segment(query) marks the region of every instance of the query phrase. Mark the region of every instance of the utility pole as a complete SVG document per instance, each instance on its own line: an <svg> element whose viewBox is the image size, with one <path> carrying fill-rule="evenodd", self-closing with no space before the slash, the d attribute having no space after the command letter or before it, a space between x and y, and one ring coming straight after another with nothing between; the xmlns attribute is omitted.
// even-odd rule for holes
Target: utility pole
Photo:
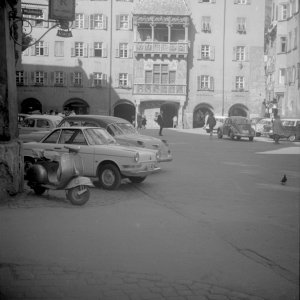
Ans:
<svg viewBox="0 0 300 300"><path fill-rule="evenodd" d="M109 40L110 38L109 49L109 88L108 93L109 93L108 97L109 101L108 103L109 107L108 110L108 114L111 115L112 113L111 109L112 97L112 39L113 27L112 29L113 23L113 0L110 0L110 35Z"/></svg>
<svg viewBox="0 0 300 300"><path fill-rule="evenodd" d="M223 50L223 54L222 71L222 116L224 116L225 97L225 45L226 37L225 39L226 29L226 5L227 0L224 0L224 4L223 21L223 44L222 46Z"/></svg>

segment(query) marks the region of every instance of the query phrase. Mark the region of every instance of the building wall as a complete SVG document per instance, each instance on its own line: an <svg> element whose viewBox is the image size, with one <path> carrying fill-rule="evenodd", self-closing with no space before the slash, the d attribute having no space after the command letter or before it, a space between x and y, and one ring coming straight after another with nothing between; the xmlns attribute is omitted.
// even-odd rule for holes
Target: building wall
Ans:
<svg viewBox="0 0 300 300"><path fill-rule="evenodd" d="M206 104L217 114L228 114L230 109L234 104L238 103L246 107L248 116L261 114L261 103L265 97L263 64L264 28L264 1L258 0L252 0L250 5L240 5L234 4L234 0L204 2L188 0L186 2L191 12L191 22L188 30L190 46L187 58L163 57L166 62L177 66L177 84L187 84L186 95L138 95L133 93L132 84L143 82L142 65L145 60L135 57L131 52L129 58L119 58L116 54L119 43L128 43L130 51L134 48L134 33L131 27L127 30L117 30L117 16L121 14L131 15L133 9L138 0L125 2L121 1L96 1L82 0L76 2L76 13L83 13L88 16L98 12L107 17L107 25L105 30L85 29L72 29L73 38L61 38L56 35L57 29L50 30L43 39L49 44L49 53L47 57L31 56L29 48L28 55L23 56L23 69L29 72L27 76L30 84L31 77L30 72L40 70L48 72L48 87L25 86L19 88L19 110L23 100L31 97L36 98L43 103L43 111L54 109L61 110L65 102L73 98L83 99L89 106L89 112L100 114L112 114L114 106L121 100L126 100L138 109L143 109L139 104L153 100L159 103L165 101L176 103L180 103L185 127L193 127L193 114L199 105ZM106 50L106 55L102 58L91 57L88 49L86 57L75 58L71 56L71 49L75 41L81 41L90 47L94 41L103 42ZM54 87L51 81L51 71L62 70L68 73L67 84L63 87ZM214 90L198 90L198 76L205 74L214 78ZM214 46L214 60L200 60L199 55L199 47L203 44L208 44ZM83 72L83 79L87 87L75 88L70 85L70 73L77 70ZM246 61L241 63L233 60L233 48L237 46L243 46L247 48L248 57ZM91 76L92 72L100 72L106 75L106 85L100 88L91 87ZM64 41L65 57L54 57L54 41ZM246 17L246 34L236 34L236 21L238 17ZM202 16L211 16L212 28L211 33L201 32ZM129 88L120 88L118 84L118 73L129 73ZM245 91L236 92L234 86L235 76L245 76ZM39 28L33 27L33 36L40 37L47 28ZM158 58L146 58L150 62ZM45 3L49 1L35 1L37 3Z"/></svg>

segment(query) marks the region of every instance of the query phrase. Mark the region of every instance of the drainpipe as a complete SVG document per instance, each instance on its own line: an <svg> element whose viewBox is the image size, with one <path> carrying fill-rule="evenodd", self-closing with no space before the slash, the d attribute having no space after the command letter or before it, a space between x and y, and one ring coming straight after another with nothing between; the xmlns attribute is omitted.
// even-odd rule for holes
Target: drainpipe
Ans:
<svg viewBox="0 0 300 300"><path fill-rule="evenodd" d="M223 46L222 44L223 52L223 57L222 74L222 116L224 116L225 97L225 44L226 22L226 1L228 0L224 0L224 4L223 21Z"/></svg>

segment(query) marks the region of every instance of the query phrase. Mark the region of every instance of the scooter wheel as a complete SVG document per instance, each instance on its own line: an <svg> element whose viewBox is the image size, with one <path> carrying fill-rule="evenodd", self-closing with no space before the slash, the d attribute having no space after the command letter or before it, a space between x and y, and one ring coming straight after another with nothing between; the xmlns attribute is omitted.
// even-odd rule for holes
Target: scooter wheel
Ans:
<svg viewBox="0 0 300 300"><path fill-rule="evenodd" d="M67 190L67 199L74 205L80 206L85 204L89 199L90 195L90 191L89 187L84 185L81 185Z"/></svg>
<svg viewBox="0 0 300 300"><path fill-rule="evenodd" d="M33 189L36 195L42 195L46 190L46 188L41 186L35 186Z"/></svg>

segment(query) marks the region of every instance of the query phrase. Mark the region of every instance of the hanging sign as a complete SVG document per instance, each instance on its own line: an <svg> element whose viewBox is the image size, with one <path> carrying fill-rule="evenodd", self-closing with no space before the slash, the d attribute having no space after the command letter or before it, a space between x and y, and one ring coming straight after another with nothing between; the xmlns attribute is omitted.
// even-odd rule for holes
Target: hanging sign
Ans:
<svg viewBox="0 0 300 300"><path fill-rule="evenodd" d="M27 15L41 16L43 15L43 11L40 9L36 9L22 8L22 14Z"/></svg>
<svg viewBox="0 0 300 300"><path fill-rule="evenodd" d="M57 36L66 38L71 37L72 37L72 32L70 31L62 30L58 30L57 32Z"/></svg>
<svg viewBox="0 0 300 300"><path fill-rule="evenodd" d="M75 20L75 0L49 0L49 19L58 20L66 20L71 21Z"/></svg>

